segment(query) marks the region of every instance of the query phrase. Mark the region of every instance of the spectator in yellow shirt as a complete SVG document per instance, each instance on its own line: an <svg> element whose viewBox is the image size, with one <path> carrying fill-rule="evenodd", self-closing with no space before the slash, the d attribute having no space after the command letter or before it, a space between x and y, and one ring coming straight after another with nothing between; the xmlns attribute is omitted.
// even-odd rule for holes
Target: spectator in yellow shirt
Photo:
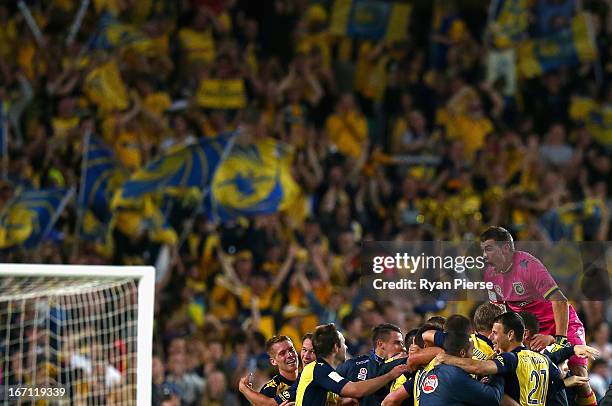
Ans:
<svg viewBox="0 0 612 406"><path fill-rule="evenodd" d="M335 113L328 117L325 128L330 139L335 145L339 152L348 157L355 159L360 157L367 142L369 130L365 116L357 109L353 95L346 93L341 96L336 106Z"/></svg>

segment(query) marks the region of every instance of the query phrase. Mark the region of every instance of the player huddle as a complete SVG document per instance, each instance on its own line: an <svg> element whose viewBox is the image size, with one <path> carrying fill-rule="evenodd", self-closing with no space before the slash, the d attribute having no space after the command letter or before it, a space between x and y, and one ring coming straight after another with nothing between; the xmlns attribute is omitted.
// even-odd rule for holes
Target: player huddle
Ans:
<svg viewBox="0 0 612 406"><path fill-rule="evenodd" d="M345 339L333 324L322 325L304 337L299 358L291 340L285 336L276 336L269 340L266 347L272 365L278 367L279 373L258 392L252 390L248 376L241 379L239 389L252 405L424 405L522 405L596 405L595 397L589 386L585 365L588 359L598 355L598 351L584 344L584 329L575 312L546 269L538 260L526 252L516 251L510 234L501 227L490 227L481 237L481 245L488 264L484 279L493 282L495 290L490 293L491 302L482 304L476 310L473 321L458 314L445 319L436 317L403 335L400 328L391 324L381 324L373 329L371 338L373 347L369 354L346 360Z"/></svg>

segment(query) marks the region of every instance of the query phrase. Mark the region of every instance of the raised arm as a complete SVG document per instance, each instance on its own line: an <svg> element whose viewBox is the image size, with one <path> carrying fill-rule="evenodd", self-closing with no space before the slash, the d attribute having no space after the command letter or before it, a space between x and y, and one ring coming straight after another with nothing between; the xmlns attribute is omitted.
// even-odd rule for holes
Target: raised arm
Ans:
<svg viewBox="0 0 612 406"><path fill-rule="evenodd" d="M498 369L497 365L494 361L490 360L483 361L470 359L471 358L462 358L449 355L445 353L441 353L436 356L437 363L442 364L453 365L458 367L471 374L481 375L493 375L498 373Z"/></svg>
<svg viewBox="0 0 612 406"><path fill-rule="evenodd" d="M282 284L286 278L293 264L298 247L292 244L288 250L288 255L279 272L273 281L272 286L274 289L278 289Z"/></svg>
<svg viewBox="0 0 612 406"><path fill-rule="evenodd" d="M248 376L240 379L239 384L239 390L249 402L251 404L257 406L277 406L277 402L275 400L253 390L251 387Z"/></svg>
<svg viewBox="0 0 612 406"><path fill-rule="evenodd" d="M347 383L342 389L340 395L344 397L359 398L366 396L375 392L389 382L397 378L405 372L408 372L408 365L398 365L389 372L381 376L363 381L353 382Z"/></svg>

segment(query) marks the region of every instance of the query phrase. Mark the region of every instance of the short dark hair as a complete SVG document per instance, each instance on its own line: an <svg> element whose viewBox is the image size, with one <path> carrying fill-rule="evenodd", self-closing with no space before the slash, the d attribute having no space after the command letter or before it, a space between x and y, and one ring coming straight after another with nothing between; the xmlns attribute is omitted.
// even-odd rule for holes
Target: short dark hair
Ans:
<svg viewBox="0 0 612 406"><path fill-rule="evenodd" d="M438 331L443 331L442 327L432 323L425 323L425 324L418 328L415 338L415 344L421 348L424 348L424 341L422 335L425 331L435 330Z"/></svg>
<svg viewBox="0 0 612 406"><path fill-rule="evenodd" d="M272 337L266 341L265 346L265 350L267 354L271 357L272 357L272 348L275 344L286 341L292 343L291 339L287 336L283 335L278 335Z"/></svg>
<svg viewBox="0 0 612 406"><path fill-rule="evenodd" d="M372 329L372 342L375 347L377 340L381 339L383 340L387 340L393 331L397 332L401 334L401 328L396 325L389 323L383 323L376 326Z"/></svg>
<svg viewBox="0 0 612 406"><path fill-rule="evenodd" d="M307 339L311 340L312 342L313 338L313 333L307 332L309 333L304 334L304 336L302 338L302 342Z"/></svg>
<svg viewBox="0 0 612 406"><path fill-rule="evenodd" d="M451 355L459 356L461 350L469 350L470 343L469 339L469 335L461 332L450 332L445 336L444 347L446 352Z"/></svg>
<svg viewBox="0 0 612 406"><path fill-rule="evenodd" d="M474 323L476 330L481 331L490 331L496 318L503 313L502 309L498 306L490 302L486 302L478 306L474 314Z"/></svg>
<svg viewBox="0 0 612 406"><path fill-rule="evenodd" d="M509 231L502 227L496 226L491 226L480 235L480 241L484 242L488 240L492 240L501 243L508 243L513 251L514 249L514 241L512 236Z"/></svg>
<svg viewBox="0 0 612 406"><path fill-rule="evenodd" d="M458 314L456 314L449 317L446 321L444 328L445 332L455 332L460 333L471 334L472 330L472 324L470 320L466 317Z"/></svg>
<svg viewBox="0 0 612 406"><path fill-rule="evenodd" d="M519 314L512 312L507 312L502 314L495 318L494 322L502 324L505 333L507 333L512 329L515 333L516 337L515 341L522 341L524 334L525 326L523 320Z"/></svg>
<svg viewBox="0 0 612 406"><path fill-rule="evenodd" d="M531 334L537 334L539 331L539 322L536 316L532 313L528 311L522 311L518 313L523 320L524 325L526 330L529 330Z"/></svg>
<svg viewBox="0 0 612 406"><path fill-rule="evenodd" d="M411 344L412 346L412 342L413 340L416 336L419 330L418 328L414 328L414 329L409 330L406 334L404 338L404 345L407 350Z"/></svg>
<svg viewBox="0 0 612 406"><path fill-rule="evenodd" d="M428 324L433 324L440 328L441 329L443 329L446 322L446 318L442 316L432 316L425 322Z"/></svg>
<svg viewBox="0 0 612 406"><path fill-rule="evenodd" d="M330 324L321 325L316 328L312 339L314 350L318 358L319 357L324 358L332 354L334 346L336 345L340 346L340 339L338 331L334 323L328 323Z"/></svg>

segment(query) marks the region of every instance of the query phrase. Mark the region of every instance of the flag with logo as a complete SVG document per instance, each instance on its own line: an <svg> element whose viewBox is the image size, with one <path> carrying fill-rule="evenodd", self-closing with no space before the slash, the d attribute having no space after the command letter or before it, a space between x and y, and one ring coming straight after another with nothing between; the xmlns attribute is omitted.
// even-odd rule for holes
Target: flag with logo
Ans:
<svg viewBox="0 0 612 406"><path fill-rule="evenodd" d="M335 0L333 4L332 9L329 29L331 33L338 35L347 35L354 38L373 40L402 41L407 39L411 10L411 5L405 3L374 0Z"/></svg>
<svg viewBox="0 0 612 406"><path fill-rule="evenodd" d="M79 206L91 210L92 214L101 222L106 222L110 220L111 215L110 208L110 204L113 192L119 185L122 173L115 159L112 149L108 146L97 136L89 135L85 143L84 168L78 202Z"/></svg>
<svg viewBox="0 0 612 406"><path fill-rule="evenodd" d="M27 248L34 248L50 234L54 225L75 192L74 188L56 188L52 189L32 190L24 190L20 192L6 205L0 216L0 249L20 247Z"/></svg>
<svg viewBox="0 0 612 406"><path fill-rule="evenodd" d="M585 62L592 62L597 56L597 51L594 39L589 24L587 15L583 13L573 18L569 28L547 36L531 39L520 44L518 48L518 68L523 77L529 78L537 76L549 71L564 67L573 67Z"/></svg>
<svg viewBox="0 0 612 406"><path fill-rule="evenodd" d="M499 48L506 48L512 45L516 42L527 38L531 19L531 11L530 0L492 0L489 12L489 30L493 38L494 44Z"/></svg>
<svg viewBox="0 0 612 406"><path fill-rule="evenodd" d="M608 104L601 104L592 98L586 97L575 97L571 100L569 113L571 118L575 122L584 125L597 142L609 150L612 150L612 105Z"/></svg>
<svg viewBox="0 0 612 406"><path fill-rule="evenodd" d="M140 197L146 194L158 192L175 192L186 191L191 188L205 189L210 183L214 172L226 151L230 148L234 141L235 133L228 133L212 138L201 139L198 143L190 145L176 151L161 156L149 163L143 168L135 172L128 181L123 184L122 188L121 197L127 199Z"/></svg>
<svg viewBox="0 0 612 406"><path fill-rule="evenodd" d="M211 182L210 191L206 200L206 208L210 218L223 221L242 216L249 216L273 213L288 209L294 205L300 196L300 191L291 174L292 151L289 146L271 138L267 138L254 144L244 145L234 145L226 159L218 167Z"/></svg>
<svg viewBox="0 0 612 406"><path fill-rule="evenodd" d="M129 99L127 89L122 77L116 60L113 59L94 68L86 77L84 83L84 92L93 103L97 105L102 112L110 112L114 110L122 111L129 107Z"/></svg>
<svg viewBox="0 0 612 406"><path fill-rule="evenodd" d="M132 25L123 23L114 16L107 12L100 17L97 30L95 34L89 43L89 49L95 49L112 50L118 48L130 48L142 52L147 51L152 45L152 40L141 31Z"/></svg>

